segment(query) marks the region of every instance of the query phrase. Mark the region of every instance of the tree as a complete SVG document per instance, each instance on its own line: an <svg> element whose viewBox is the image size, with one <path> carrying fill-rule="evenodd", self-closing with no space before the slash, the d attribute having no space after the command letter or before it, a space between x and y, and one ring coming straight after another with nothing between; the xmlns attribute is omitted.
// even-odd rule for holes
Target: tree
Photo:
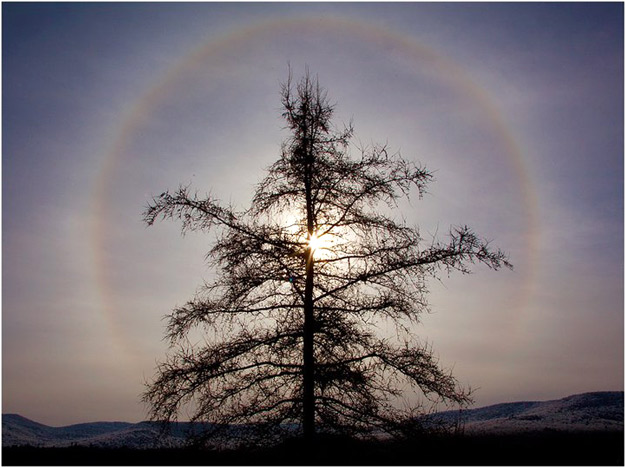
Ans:
<svg viewBox="0 0 625 467"><path fill-rule="evenodd" d="M143 215L149 226L159 218L173 218L182 222L182 232L220 228L220 234L206 257L219 274L218 279L200 289L196 296L169 316L167 335L172 351L145 392L152 419L173 421L183 407L189 408L192 421L210 422L215 437L229 426L245 424L247 437L253 428L259 433L296 432L309 441L319 432L371 435L382 431L399 436L413 425L419 404L403 407L398 401L407 390L433 401L462 404L470 403L470 395L447 370L441 368L429 345L421 343L413 332L420 315L428 309L426 280L444 271L468 272L472 263L481 262L494 269L511 266L506 255L475 235L468 227L451 227L447 241L433 240L425 245L418 229L392 217L398 201L415 190L420 198L433 177L429 171L380 146L360 149L357 158L351 155L352 126L339 130L330 122L334 109L325 92L308 72L294 87L290 74L281 91L283 115L291 136L283 143L280 155L257 188L249 209L240 212L209 197L200 198L186 187L156 196ZM204 344L190 344L189 333L198 328L205 334Z"/></svg>

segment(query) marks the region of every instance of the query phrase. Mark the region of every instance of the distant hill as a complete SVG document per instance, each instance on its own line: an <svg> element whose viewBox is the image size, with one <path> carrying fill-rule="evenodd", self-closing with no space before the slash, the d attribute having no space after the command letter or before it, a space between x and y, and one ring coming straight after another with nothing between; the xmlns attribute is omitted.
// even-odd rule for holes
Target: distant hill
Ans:
<svg viewBox="0 0 625 467"><path fill-rule="evenodd" d="M440 419L446 421L458 422L464 429L466 433L484 434L491 433L507 434L550 430L555 431L622 431L624 416L624 392L590 392L566 397L562 399L547 401L529 401L498 404L481 408L458 411L441 412L433 416L433 420Z"/></svg>
<svg viewBox="0 0 625 467"><path fill-rule="evenodd" d="M460 421L467 434L540 432L545 430L565 432L586 431L623 431L623 392L592 392L550 401L534 401L505 403L474 409L442 412L432 416L443 421ZM147 448L183 446L192 425L183 422L173 424L169 435L157 443L158 425L151 422L130 423L120 422L102 422L86 423L61 427L50 427L15 414L2 414L2 447L16 446L61 447L74 446Z"/></svg>
<svg viewBox="0 0 625 467"><path fill-rule="evenodd" d="M57 447L82 446L116 448L124 447L135 448L174 447L183 445L187 437L185 429L189 424L176 423L168 437L158 440L159 428L156 423L148 422L133 423L117 422L99 422L85 423L61 427L51 427L38 423L16 414L2 414L2 447L15 446Z"/></svg>

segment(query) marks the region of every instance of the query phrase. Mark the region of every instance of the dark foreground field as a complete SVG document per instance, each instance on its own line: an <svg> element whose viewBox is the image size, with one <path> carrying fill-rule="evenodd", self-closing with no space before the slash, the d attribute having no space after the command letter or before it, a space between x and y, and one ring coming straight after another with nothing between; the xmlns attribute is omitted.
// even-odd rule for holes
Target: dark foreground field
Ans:
<svg viewBox="0 0 625 467"><path fill-rule="evenodd" d="M562 433L544 432L524 435L423 437L409 441L395 442L366 443L349 440L327 440L316 447L312 453L307 454L299 443L292 441L273 448L218 451L191 449L111 449L80 447L58 448L39 448L25 447L3 448L2 465L624 465L624 432Z"/></svg>

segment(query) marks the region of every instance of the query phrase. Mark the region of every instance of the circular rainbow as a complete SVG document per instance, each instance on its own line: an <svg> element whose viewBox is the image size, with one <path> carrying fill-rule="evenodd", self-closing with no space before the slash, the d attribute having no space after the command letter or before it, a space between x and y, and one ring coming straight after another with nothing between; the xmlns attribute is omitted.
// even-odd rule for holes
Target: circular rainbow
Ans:
<svg viewBox="0 0 625 467"><path fill-rule="evenodd" d="M325 35L339 32L366 44L370 43L391 49L412 64L425 64L448 82L452 87L485 114L503 148L505 157L517 178L521 193L525 230L524 234L527 270L521 272L521 280L518 300L528 300L534 285L534 271L537 260L538 236L538 206L534 188L521 150L488 93L472 81L462 67L428 47L407 36L359 21L322 16L274 19L249 25L201 43L161 76L156 77L145 93L129 104L118 133L100 168L93 191L94 218L91 228L97 285L101 295L104 315L117 346L125 351L129 350L124 331L116 314L115 292L105 272L108 268L108 261L105 254L107 225L111 210L109 194L116 171L125 158L125 150L143 123L147 121L160 102L173 91L178 80L194 71L201 64L209 63L226 50L236 48L247 43L271 39L277 34L316 34Z"/></svg>

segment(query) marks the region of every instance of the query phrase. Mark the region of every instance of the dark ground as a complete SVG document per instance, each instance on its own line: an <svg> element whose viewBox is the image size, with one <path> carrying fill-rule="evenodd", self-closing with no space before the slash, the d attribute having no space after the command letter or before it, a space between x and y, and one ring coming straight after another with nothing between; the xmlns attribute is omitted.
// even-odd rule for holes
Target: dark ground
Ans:
<svg viewBox="0 0 625 467"><path fill-rule="evenodd" d="M520 435L478 436L425 436L408 441L375 443L341 439L326 440L315 447L314 451L307 454L300 442L290 441L276 447L260 449L242 449L234 451L217 451L194 449L111 449L82 447L60 448L42 448L24 447L2 448L2 465L9 465L624 465L624 436L621 432L580 433L544 432Z"/></svg>

